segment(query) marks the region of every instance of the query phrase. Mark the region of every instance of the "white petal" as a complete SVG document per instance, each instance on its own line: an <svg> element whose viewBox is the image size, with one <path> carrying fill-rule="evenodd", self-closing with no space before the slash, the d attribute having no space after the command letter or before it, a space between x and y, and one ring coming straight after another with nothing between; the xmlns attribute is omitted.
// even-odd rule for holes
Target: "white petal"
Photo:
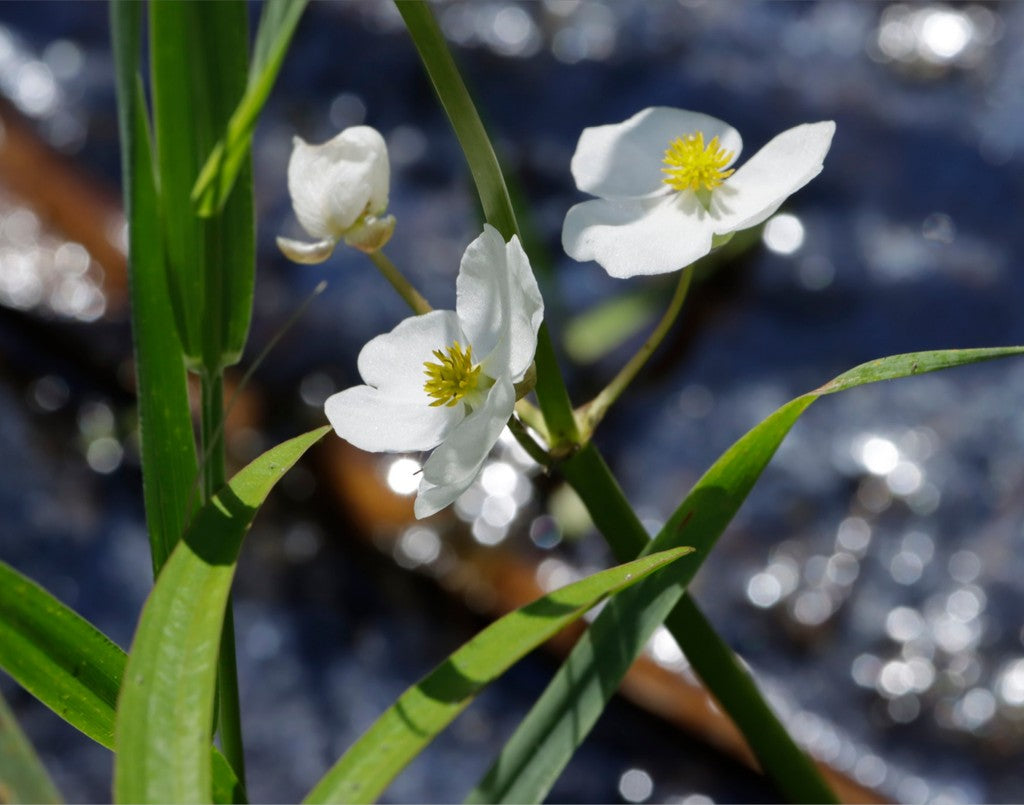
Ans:
<svg viewBox="0 0 1024 805"><path fill-rule="evenodd" d="M719 187L713 191L711 205L715 232L721 234L752 227L767 219L787 197L804 186L822 170L823 160L829 149L835 129L834 121L799 125L776 136Z"/></svg>
<svg viewBox="0 0 1024 805"><path fill-rule="evenodd" d="M337 242L333 237L311 243L278 236L276 240L278 247L285 256L294 262L302 264L318 264L327 260L333 252Z"/></svg>
<svg viewBox="0 0 1024 805"><path fill-rule="evenodd" d="M347 245L369 254L379 250L389 241L396 225L396 219L391 214L380 218L373 215L366 215L359 222L349 229L344 238Z"/></svg>
<svg viewBox="0 0 1024 805"><path fill-rule="evenodd" d="M467 338L461 331L456 314L452 311L436 310L426 314L407 318L388 333L375 337L364 346L358 357L358 370L365 383L379 389L389 396L409 401L427 407L432 401L423 388L426 381L424 362L437 362L432 351L447 349L456 339L465 344Z"/></svg>
<svg viewBox="0 0 1024 805"><path fill-rule="evenodd" d="M372 452L398 452L428 450L439 444L458 423L462 415L462 408L431 407L425 403L391 396L380 390L363 385L350 388L329 397L325 403L325 411L330 423L339 436L360 449Z"/></svg>
<svg viewBox="0 0 1024 805"><path fill-rule="evenodd" d="M451 486L438 487L421 479L414 505L414 513L416 518L421 519L432 515L440 511L455 501L472 483L472 478L462 489Z"/></svg>
<svg viewBox="0 0 1024 805"><path fill-rule="evenodd" d="M663 195L671 189L664 184L663 161L666 150L674 139L701 132L706 142L717 136L721 147L732 152L735 160L742 148L742 141L738 132L727 124L713 117L699 113L666 107L650 107L621 123L583 129L571 163L571 172L580 191L604 198L634 198L653 195Z"/></svg>
<svg viewBox="0 0 1024 805"><path fill-rule="evenodd" d="M348 128L323 145L309 145L296 136L288 168L288 185L296 215L304 229L315 238L340 238L363 213L380 214L386 209L388 200L389 166L385 141L378 131L366 126Z"/></svg>
<svg viewBox="0 0 1024 805"><path fill-rule="evenodd" d="M458 424L435 450L424 465L420 488L415 505L415 513L418 518L426 517L447 506L469 487L478 475L484 461L498 439L514 408L515 395L511 380L501 377L490 390L483 404Z"/></svg>
<svg viewBox="0 0 1024 805"><path fill-rule="evenodd" d="M620 278L667 273L687 266L710 251L713 233L709 217L692 192L686 191L663 199L618 202L596 199L576 205L569 210L564 223L562 237L563 247L568 255L579 261L596 260L611 276Z"/></svg>
<svg viewBox="0 0 1024 805"><path fill-rule="evenodd" d="M462 259L457 280L457 310L461 326L473 347L474 359L481 362L489 376L508 375L516 382L521 379L533 360L536 349L537 333L543 317L543 301L527 257L516 235L506 244L499 232L485 223L483 233L468 246Z"/></svg>

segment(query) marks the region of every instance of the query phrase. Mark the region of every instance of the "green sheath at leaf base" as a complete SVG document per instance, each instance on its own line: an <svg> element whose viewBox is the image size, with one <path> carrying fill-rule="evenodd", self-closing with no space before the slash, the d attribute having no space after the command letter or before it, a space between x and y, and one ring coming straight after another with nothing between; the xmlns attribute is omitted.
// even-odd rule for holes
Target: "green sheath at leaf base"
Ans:
<svg viewBox="0 0 1024 805"><path fill-rule="evenodd" d="M204 220L196 216L191 199L192 188L201 167L224 132L247 87L248 18L246 4L240 0L158 0L149 5L151 69L155 141L169 287L179 333L190 366L215 371L238 360L247 338L252 305L254 276L254 230L251 167L247 150L242 158L233 187L219 215Z"/></svg>

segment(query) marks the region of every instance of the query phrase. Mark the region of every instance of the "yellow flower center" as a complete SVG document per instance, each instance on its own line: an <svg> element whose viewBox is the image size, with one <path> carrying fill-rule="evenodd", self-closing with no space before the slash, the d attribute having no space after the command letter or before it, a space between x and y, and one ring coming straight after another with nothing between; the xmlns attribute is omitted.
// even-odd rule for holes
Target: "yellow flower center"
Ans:
<svg viewBox="0 0 1024 805"><path fill-rule="evenodd" d="M468 346L464 349L457 340L446 350L433 350L433 354L440 363L424 362L425 372L427 379L423 389L434 401L430 403L431 407L445 406L451 407L476 390L480 382L481 366L472 364L472 347Z"/></svg>
<svg viewBox="0 0 1024 805"><path fill-rule="evenodd" d="M717 135L705 147L703 133L696 133L673 140L665 152L663 163L667 166L661 170L667 175L662 181L677 190L712 190L722 184L723 180L734 173L734 169L722 170L733 157L733 152L724 150L720 145Z"/></svg>

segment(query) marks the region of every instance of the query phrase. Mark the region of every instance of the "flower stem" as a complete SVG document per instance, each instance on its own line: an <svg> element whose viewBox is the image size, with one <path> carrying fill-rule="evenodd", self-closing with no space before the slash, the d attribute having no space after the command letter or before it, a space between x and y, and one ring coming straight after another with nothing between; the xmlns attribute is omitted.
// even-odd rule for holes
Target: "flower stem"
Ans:
<svg viewBox="0 0 1024 805"><path fill-rule="evenodd" d="M837 801L818 767L796 744L740 662L686 592L663 621L708 690L739 729L764 771L775 783L785 798L793 802L816 803ZM650 549L650 536L628 502L624 493L595 445L591 442L558 466L559 470L586 505L597 528L605 537L617 561L626 562Z"/></svg>
<svg viewBox="0 0 1024 805"><path fill-rule="evenodd" d="M551 440L543 414L538 408L526 399L519 399L515 405L515 411L522 423L536 432L547 445L551 446Z"/></svg>
<svg viewBox="0 0 1024 805"><path fill-rule="evenodd" d="M680 277L669 306L653 331L636 353L622 368L609 384L592 400L578 409L577 414L580 430L580 441L585 442L589 440L597 426L604 417L608 410L632 381L662 341L676 319L682 307L691 283L693 272L692 267L687 267L680 272Z"/></svg>
<svg viewBox="0 0 1024 805"><path fill-rule="evenodd" d="M232 599L229 595L225 611L218 662L218 720L221 746L240 784L245 786L245 769L237 673ZM226 483L226 469L224 441L223 371L218 369L202 371L201 376L201 422L202 454L205 458L202 469L204 502L210 500Z"/></svg>
<svg viewBox="0 0 1024 805"><path fill-rule="evenodd" d="M389 282L415 313L420 315L431 311L432 307L425 299L412 285L386 255L380 250L366 252L380 272Z"/></svg>
<svg viewBox="0 0 1024 805"><path fill-rule="evenodd" d="M740 730L764 771L771 777L785 798L795 802L835 803L839 801L816 762L794 742L758 687L751 674L718 634L688 593L681 598L665 621L665 625L673 635L697 675Z"/></svg>
<svg viewBox="0 0 1024 805"><path fill-rule="evenodd" d="M507 423L510 430L519 443L532 459L544 467L549 467L552 462L552 457L531 435L523 421L514 414Z"/></svg>

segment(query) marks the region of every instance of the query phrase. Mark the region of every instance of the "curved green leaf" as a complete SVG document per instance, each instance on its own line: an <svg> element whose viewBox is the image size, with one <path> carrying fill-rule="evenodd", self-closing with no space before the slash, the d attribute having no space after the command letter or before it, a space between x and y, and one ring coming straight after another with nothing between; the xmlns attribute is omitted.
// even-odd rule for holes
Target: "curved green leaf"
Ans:
<svg viewBox="0 0 1024 805"><path fill-rule="evenodd" d="M695 616L684 607L673 614L689 583L797 419L820 396L866 384L1007 356L1024 354L1024 347L926 352L894 356L858 366L814 391L794 399L751 430L724 453L700 479L657 536L645 546L644 553L671 548L684 542L697 548L699 558L668 578L663 574L649 578L613 598L578 643L547 689L525 718L468 801L540 802L583 739L589 732L625 674L656 629L673 612L669 622L678 640L684 637ZM773 774L771 747L764 746L764 736L744 732L762 763L767 752L766 773ZM793 782L773 776L783 790ZM717 648L712 644L702 644L703 648Z"/></svg>
<svg viewBox="0 0 1024 805"><path fill-rule="evenodd" d="M325 426L278 445L249 464L198 512L191 526L164 566L143 611L126 668L118 706L116 733L115 798L122 802L197 802L211 799L211 771L208 747L213 720L218 651L226 604L241 543L253 517L275 484L305 451L330 429Z"/></svg>
<svg viewBox="0 0 1024 805"><path fill-rule="evenodd" d="M40 587L0 561L0 666L31 694L69 723L97 742L109 748L113 748L113 716L125 661L124 652L88 622Z"/></svg>
<svg viewBox="0 0 1024 805"><path fill-rule="evenodd" d="M43 704L94 741L110 749L114 748L115 707L126 660L125 653L91 624L39 586L0 561L0 667ZM214 773L213 801L219 803L244 802L244 794L224 757L214 748L212 753Z"/></svg>
<svg viewBox="0 0 1024 805"><path fill-rule="evenodd" d="M229 120L224 134L208 157L191 193L191 198L200 216L207 217L218 214L222 209L249 152L257 119L270 93L307 0L268 0L264 5L254 48L245 94Z"/></svg>
<svg viewBox="0 0 1024 805"><path fill-rule="evenodd" d="M486 220L508 240L519 231L511 199L496 155L473 102L448 49L443 36L428 5L420 0L408 0L396 3L442 105L448 116L465 155L480 198ZM542 324L539 332L536 356L537 376L536 394L550 434L555 444L575 444L578 434L570 400L558 367L556 354L546 324Z"/></svg>
<svg viewBox="0 0 1024 805"><path fill-rule="evenodd" d="M61 803L62 799L53 782L28 739L24 734L4 699L0 695L0 802Z"/></svg>
<svg viewBox="0 0 1024 805"><path fill-rule="evenodd" d="M135 359L145 507L155 576L183 532L188 515L189 494L197 474L197 463L181 343L174 324L174 314L168 294L149 132L139 69L143 4L135 2L113 2L110 6L113 49L115 57L124 204L129 227L129 266L132 329Z"/></svg>
<svg viewBox="0 0 1024 805"><path fill-rule="evenodd" d="M372 802L381 794L394 777L445 727L468 705L477 693L529 652L581 616L607 596L625 588L691 552L691 548L677 548L597 573L553 592L495 621L454 653L421 681L406 691L359 739L316 786L305 801L309 803Z"/></svg>

